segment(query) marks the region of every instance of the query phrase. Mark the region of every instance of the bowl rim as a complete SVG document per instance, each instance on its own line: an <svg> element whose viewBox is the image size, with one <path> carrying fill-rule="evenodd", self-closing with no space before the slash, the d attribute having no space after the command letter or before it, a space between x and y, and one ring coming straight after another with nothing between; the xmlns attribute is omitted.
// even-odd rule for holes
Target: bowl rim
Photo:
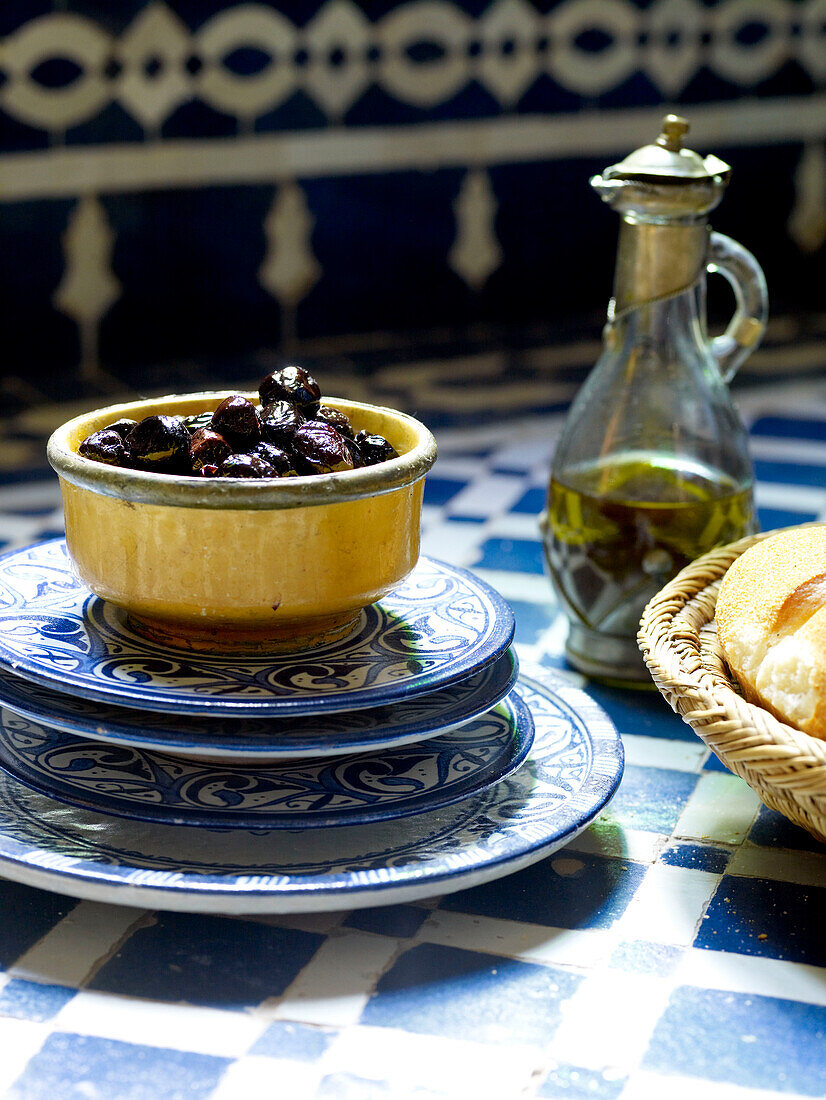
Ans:
<svg viewBox="0 0 826 1100"><path fill-rule="evenodd" d="M131 401L93 409L64 423L53 432L47 444L47 459L60 478L77 487L130 502L179 507L242 510L277 510L350 501L389 493L412 485L427 474L437 458L436 441L429 429L414 417L389 407L325 396L324 403L346 412L367 410L389 416L413 429L417 441L413 447L396 458L371 466L343 472L276 479L209 478L144 471L107 465L77 454L68 444L69 437L86 421L105 416L113 421L133 414L145 408L205 401L218 401L228 396L239 394L257 402L259 394L235 390L221 390L168 395Z"/></svg>

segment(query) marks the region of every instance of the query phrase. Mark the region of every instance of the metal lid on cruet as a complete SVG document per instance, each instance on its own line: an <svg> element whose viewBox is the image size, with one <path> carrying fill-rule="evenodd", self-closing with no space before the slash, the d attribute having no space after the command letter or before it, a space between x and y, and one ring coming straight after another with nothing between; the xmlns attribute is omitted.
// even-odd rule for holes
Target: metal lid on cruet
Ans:
<svg viewBox="0 0 826 1100"><path fill-rule="evenodd" d="M620 162L611 166L592 178L591 183L604 200L621 212L642 215L649 214L659 217L703 215L716 206L723 194L731 173L730 166L713 154L703 157L682 145L689 128L688 120L670 113L663 120L661 133L654 143L637 149Z"/></svg>

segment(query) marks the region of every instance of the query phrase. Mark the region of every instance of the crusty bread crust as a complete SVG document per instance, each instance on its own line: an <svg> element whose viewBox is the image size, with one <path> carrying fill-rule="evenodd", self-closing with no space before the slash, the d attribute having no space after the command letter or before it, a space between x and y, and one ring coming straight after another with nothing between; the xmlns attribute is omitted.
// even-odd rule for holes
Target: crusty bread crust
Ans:
<svg viewBox="0 0 826 1100"><path fill-rule="evenodd" d="M755 544L735 561L723 578L716 603L717 631L724 654L747 699L765 707L781 719L815 736L826 738L826 524L784 531Z"/></svg>

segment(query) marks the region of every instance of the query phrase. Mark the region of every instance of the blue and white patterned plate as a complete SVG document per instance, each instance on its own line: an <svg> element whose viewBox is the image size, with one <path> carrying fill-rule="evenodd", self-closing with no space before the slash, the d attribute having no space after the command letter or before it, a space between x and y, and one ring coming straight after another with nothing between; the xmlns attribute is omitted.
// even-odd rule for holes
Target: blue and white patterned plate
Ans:
<svg viewBox="0 0 826 1100"><path fill-rule="evenodd" d="M125 706L170 713L221 716L290 716L344 711L396 702L453 684L493 663L510 646L514 631L513 612L500 595L470 572L425 557L396 591L362 611L358 628L347 639L303 653L266 658L233 657L194 653L157 645L131 632L124 611L89 594L72 572L64 540L58 538L0 556L0 667L58 691Z"/></svg>
<svg viewBox="0 0 826 1100"><path fill-rule="evenodd" d="M31 790L10 776L0 773L0 875L67 895L120 904L184 911L234 914L304 912L401 903L469 887L514 872L549 854L580 833L607 804L619 784L623 768L623 749L617 731L599 707L586 694L554 673L537 669L531 678L520 675L519 692L533 714L536 736L526 762L512 776L461 802L405 819L325 829L285 831L197 829L131 821L74 808Z"/></svg>
<svg viewBox="0 0 826 1100"><path fill-rule="evenodd" d="M454 685L406 701L347 713L290 718L218 718L143 713L63 694L7 673L0 672L0 704L19 716L67 733L117 745L165 752L188 758L262 764L309 757L328 757L406 745L446 733L483 714L505 698L517 679L517 660L511 648L493 664Z"/></svg>
<svg viewBox="0 0 826 1100"><path fill-rule="evenodd" d="M370 823L422 813L476 794L513 772L524 760L535 736L531 712L514 690L504 702L457 731L419 745L342 758L255 768L181 760L172 756L70 737L0 709L0 766L32 788L66 803L98 812L171 824L218 828L293 829Z"/></svg>

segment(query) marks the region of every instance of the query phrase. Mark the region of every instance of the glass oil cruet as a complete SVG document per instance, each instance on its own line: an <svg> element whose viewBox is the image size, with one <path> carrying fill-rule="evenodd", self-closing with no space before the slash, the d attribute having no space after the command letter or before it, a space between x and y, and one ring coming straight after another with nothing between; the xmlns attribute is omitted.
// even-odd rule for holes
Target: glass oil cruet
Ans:
<svg viewBox="0 0 826 1100"><path fill-rule="evenodd" d="M721 201L731 168L715 156L703 157L681 146L689 123L670 114L656 143L641 148L590 181L599 195L621 215L613 298L609 306L603 352L572 405L555 452L542 527L548 571L570 622L565 655L574 666L589 675L624 682L650 680L635 640L644 605L681 568L709 549L756 531L752 471L745 432L726 385L762 337L768 315L765 275L752 255L733 240L709 229L706 216ZM730 282L737 303L725 334L709 340L705 324L706 272L719 272Z"/></svg>

